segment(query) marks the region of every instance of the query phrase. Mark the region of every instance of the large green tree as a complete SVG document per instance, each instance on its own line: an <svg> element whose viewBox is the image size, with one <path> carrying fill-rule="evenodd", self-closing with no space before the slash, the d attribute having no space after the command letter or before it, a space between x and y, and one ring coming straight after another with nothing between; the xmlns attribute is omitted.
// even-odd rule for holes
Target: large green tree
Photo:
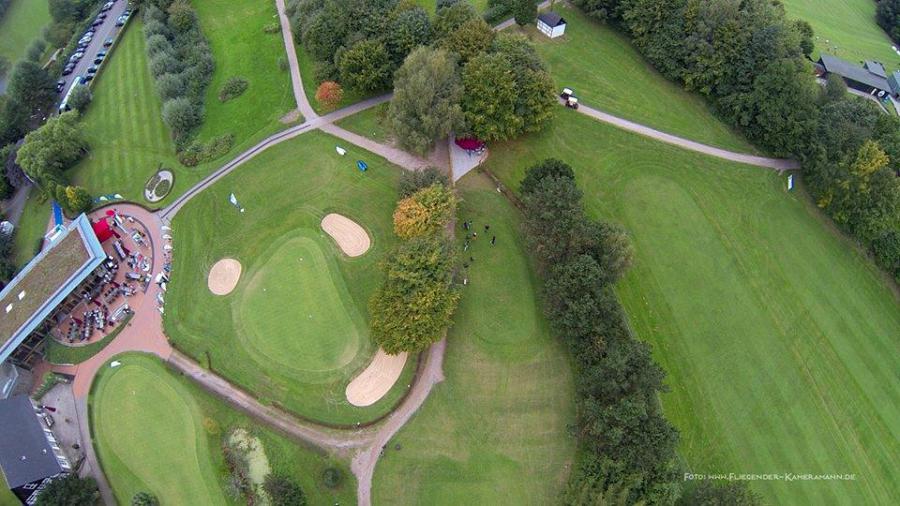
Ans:
<svg viewBox="0 0 900 506"><path fill-rule="evenodd" d="M96 482L93 478L80 479L76 474L72 474L65 477L55 479L45 488L39 493L36 504L43 506L91 506L99 503L100 497Z"/></svg>
<svg viewBox="0 0 900 506"><path fill-rule="evenodd" d="M515 108L518 98L514 72L508 60L501 55L482 53L474 58L465 65L462 78L464 89L462 105L465 120L470 131L479 138L487 141L511 139L521 132L524 123L523 118L517 114Z"/></svg>
<svg viewBox="0 0 900 506"><path fill-rule="evenodd" d="M341 81L344 86L364 92L371 92L385 89L390 85L393 66L391 58L384 44L377 40L363 40L341 54L339 64Z"/></svg>
<svg viewBox="0 0 900 506"><path fill-rule="evenodd" d="M389 354L420 351L442 338L450 325L459 300L459 294L452 284L452 277L457 261L455 247L440 234L418 237L402 243L388 256L383 265L386 276L385 282L376 292L370 301L371 325L373 340Z"/></svg>
<svg viewBox="0 0 900 506"><path fill-rule="evenodd" d="M388 116L395 135L401 147L420 154L424 154L431 150L437 140L445 138L456 128L460 126L462 119L462 110L459 102L462 95L462 85L457 71L456 58L444 50L421 47L411 53L394 77L394 95L391 101Z"/></svg>
<svg viewBox="0 0 900 506"><path fill-rule="evenodd" d="M88 147L78 123L78 112L72 111L51 119L43 126L27 135L23 145L18 151L16 161L30 178L45 186L50 182L59 184L63 182L62 172L70 167L83 156Z"/></svg>
<svg viewBox="0 0 900 506"><path fill-rule="evenodd" d="M464 64L477 55L485 51L490 46L495 34L492 28L481 18L474 18L465 22L457 28L439 40L439 46L458 55L460 62Z"/></svg>

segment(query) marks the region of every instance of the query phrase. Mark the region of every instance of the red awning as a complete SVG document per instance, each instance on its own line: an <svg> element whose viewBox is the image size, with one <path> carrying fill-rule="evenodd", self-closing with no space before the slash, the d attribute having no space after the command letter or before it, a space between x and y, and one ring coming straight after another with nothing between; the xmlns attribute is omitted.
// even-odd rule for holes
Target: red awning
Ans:
<svg viewBox="0 0 900 506"><path fill-rule="evenodd" d="M107 240L113 236L113 232L108 223L106 219L102 219L92 223L92 227L94 232L98 239L101 243Z"/></svg>
<svg viewBox="0 0 900 506"><path fill-rule="evenodd" d="M458 138L454 141L459 147L465 150L476 150L481 148L485 146L485 143L477 139L473 138Z"/></svg>

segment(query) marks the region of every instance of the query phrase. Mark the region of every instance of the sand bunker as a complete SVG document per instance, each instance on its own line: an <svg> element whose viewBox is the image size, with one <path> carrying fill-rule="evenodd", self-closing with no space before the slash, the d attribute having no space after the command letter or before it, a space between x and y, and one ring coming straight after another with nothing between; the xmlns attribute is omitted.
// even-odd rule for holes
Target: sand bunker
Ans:
<svg viewBox="0 0 900 506"><path fill-rule="evenodd" d="M208 280L208 287L211 292L216 295L226 295L233 291L239 280L243 268L238 260L225 258L215 263L209 273Z"/></svg>
<svg viewBox="0 0 900 506"><path fill-rule="evenodd" d="M389 355L380 348L372 361L365 370L350 382L345 391L347 399L353 406L363 407L371 405L381 399L392 387L399 377L405 365L407 358L407 352L396 355Z"/></svg>
<svg viewBox="0 0 900 506"><path fill-rule="evenodd" d="M351 257L356 257L365 253L370 247L370 238L364 229L358 224L344 216L332 213L325 216L321 222L321 228L333 238L344 253Z"/></svg>

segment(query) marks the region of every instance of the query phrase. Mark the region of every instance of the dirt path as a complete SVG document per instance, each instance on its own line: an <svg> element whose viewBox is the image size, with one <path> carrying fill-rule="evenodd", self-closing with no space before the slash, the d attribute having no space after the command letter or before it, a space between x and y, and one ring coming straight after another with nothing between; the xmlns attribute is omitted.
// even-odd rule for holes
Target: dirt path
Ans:
<svg viewBox="0 0 900 506"><path fill-rule="evenodd" d="M776 170L780 171L798 169L800 164L793 160L769 158L734 152L714 147L672 135L583 105L579 104L578 112L621 129L629 131L688 150L727 160Z"/></svg>

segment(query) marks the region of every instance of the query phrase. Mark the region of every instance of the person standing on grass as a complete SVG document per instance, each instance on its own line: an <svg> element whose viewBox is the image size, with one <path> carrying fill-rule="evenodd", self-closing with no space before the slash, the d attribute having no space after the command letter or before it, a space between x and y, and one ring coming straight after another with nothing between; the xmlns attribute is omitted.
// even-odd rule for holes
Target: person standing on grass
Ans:
<svg viewBox="0 0 900 506"><path fill-rule="evenodd" d="M473 240L476 240L477 238L477 232L473 232L472 235Z"/></svg>
<svg viewBox="0 0 900 506"><path fill-rule="evenodd" d="M486 234L489 229L490 229L490 225L489 224L485 224L484 229Z"/></svg>
<svg viewBox="0 0 900 506"><path fill-rule="evenodd" d="M494 246L496 242L496 236L494 235L491 240L491 245Z"/></svg>

